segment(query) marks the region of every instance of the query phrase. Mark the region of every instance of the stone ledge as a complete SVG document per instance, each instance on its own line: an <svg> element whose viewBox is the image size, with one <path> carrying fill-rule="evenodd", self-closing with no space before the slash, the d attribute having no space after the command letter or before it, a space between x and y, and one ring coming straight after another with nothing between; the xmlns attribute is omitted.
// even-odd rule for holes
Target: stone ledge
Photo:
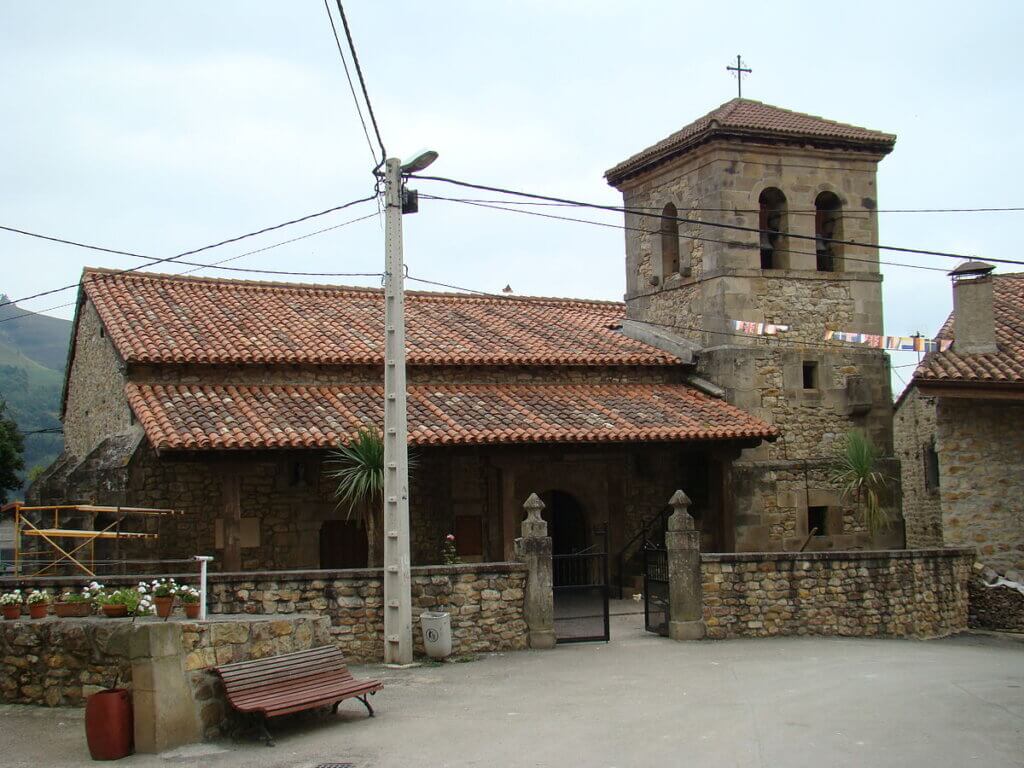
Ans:
<svg viewBox="0 0 1024 768"><path fill-rule="evenodd" d="M976 551L972 548L940 548L896 550L862 550L840 551L790 552L703 553L701 555L702 563L738 563L800 561L849 561L880 560L945 558L974 557Z"/></svg>

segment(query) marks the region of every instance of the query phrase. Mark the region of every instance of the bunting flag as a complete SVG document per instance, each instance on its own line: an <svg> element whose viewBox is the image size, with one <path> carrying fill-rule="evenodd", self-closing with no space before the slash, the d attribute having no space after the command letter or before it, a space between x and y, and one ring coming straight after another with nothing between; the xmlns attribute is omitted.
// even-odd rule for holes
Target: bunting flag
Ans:
<svg viewBox="0 0 1024 768"><path fill-rule="evenodd" d="M777 333L789 331L790 327L789 325L734 320L730 322L733 329L745 334L756 335L776 335Z"/></svg>
<svg viewBox="0 0 1024 768"><path fill-rule="evenodd" d="M890 336L834 331L825 331L824 340L828 341L833 340L850 343L863 344L871 347L890 350L905 351L933 352L938 351L944 352L950 349L954 341L948 339L930 340L923 337Z"/></svg>

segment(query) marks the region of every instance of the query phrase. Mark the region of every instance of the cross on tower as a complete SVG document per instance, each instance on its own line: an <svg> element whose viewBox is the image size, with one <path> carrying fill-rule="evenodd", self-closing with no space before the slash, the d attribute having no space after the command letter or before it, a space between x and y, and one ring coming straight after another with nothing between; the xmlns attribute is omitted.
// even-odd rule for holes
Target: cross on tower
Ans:
<svg viewBox="0 0 1024 768"><path fill-rule="evenodd" d="M752 69L745 67L740 55L737 55L736 67L728 66L725 68L734 74L738 81L738 97L742 99L742 78L744 73L748 74L752 73Z"/></svg>

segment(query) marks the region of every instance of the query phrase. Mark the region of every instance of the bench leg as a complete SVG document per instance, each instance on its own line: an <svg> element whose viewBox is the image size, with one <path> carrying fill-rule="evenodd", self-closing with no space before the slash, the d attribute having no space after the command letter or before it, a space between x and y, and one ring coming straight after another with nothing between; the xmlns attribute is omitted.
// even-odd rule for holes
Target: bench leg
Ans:
<svg viewBox="0 0 1024 768"><path fill-rule="evenodd" d="M357 696L358 700L360 700L366 707L369 713L370 718L375 716L374 711L368 700L367 694L362 696Z"/></svg>
<svg viewBox="0 0 1024 768"><path fill-rule="evenodd" d="M275 747L275 742L269 730L266 717L259 717L259 726L260 736L264 741L266 747Z"/></svg>

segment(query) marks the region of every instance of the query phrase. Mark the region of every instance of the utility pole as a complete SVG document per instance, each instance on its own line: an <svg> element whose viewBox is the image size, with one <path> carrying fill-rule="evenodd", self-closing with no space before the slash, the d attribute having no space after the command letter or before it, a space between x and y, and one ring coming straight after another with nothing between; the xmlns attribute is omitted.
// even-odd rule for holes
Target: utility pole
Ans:
<svg viewBox="0 0 1024 768"><path fill-rule="evenodd" d="M405 165L396 157L385 160L386 253L384 299L385 305L384 440L384 607L385 663L399 665L411 664L413 657L410 554L410 540L404 292L404 275L402 217L405 212L415 212L415 193L410 191L407 204L402 183L402 175L426 168L438 155L434 152L423 152Z"/></svg>

